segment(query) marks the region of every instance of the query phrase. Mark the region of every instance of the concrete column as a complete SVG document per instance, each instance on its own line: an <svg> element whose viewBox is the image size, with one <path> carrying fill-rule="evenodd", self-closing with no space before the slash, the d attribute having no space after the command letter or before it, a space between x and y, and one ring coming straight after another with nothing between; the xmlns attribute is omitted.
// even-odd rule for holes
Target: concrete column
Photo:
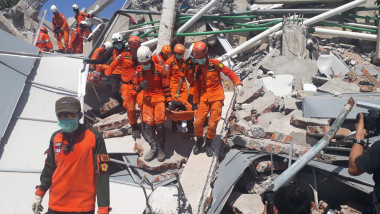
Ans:
<svg viewBox="0 0 380 214"><path fill-rule="evenodd" d="M372 59L373 63L380 63L380 20L378 20L378 31L377 38L376 51L373 56ZM380 17L379 15L378 17Z"/></svg>
<svg viewBox="0 0 380 214"><path fill-rule="evenodd" d="M159 32L158 38L157 49L155 50L159 51L165 45L170 45L173 35L173 33L175 25L176 12L177 4L177 0L164 0L163 3L162 15L161 16Z"/></svg>

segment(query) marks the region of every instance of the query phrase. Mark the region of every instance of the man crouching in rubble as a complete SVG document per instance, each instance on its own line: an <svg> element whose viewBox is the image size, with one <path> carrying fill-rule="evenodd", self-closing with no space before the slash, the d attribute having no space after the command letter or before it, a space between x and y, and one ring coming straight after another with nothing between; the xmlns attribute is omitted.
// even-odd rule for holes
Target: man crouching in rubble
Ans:
<svg viewBox="0 0 380 214"><path fill-rule="evenodd" d="M195 69L194 96L194 103L199 106L196 112L194 126L197 139L196 145L194 146L193 153L196 155L200 153L201 147L204 143L203 134L204 123L209 113L210 113L206 141L204 148L208 157L213 156L213 151L211 147L211 144L216 134L216 128L221 117L223 102L225 98L223 88L221 82L221 72L228 77L229 77L236 87L240 96L244 94L243 85L235 73L218 60L208 58L208 48L204 42L199 41L194 44L192 51L192 55L195 57L194 61L198 64Z"/></svg>
<svg viewBox="0 0 380 214"><path fill-rule="evenodd" d="M43 210L41 203L45 194L49 189L49 208L47 214L59 214L70 213L93 214L95 209L95 201L97 195L98 209L98 214L108 214L111 209L109 206L109 180L108 167L109 157L107 153L104 141L100 133L91 128L86 128L85 125L79 124L79 119L82 117L80 101L75 98L71 97L64 97L56 101L55 108L58 124L62 128L53 134L50 141L47 157L40 179L41 183L37 188L35 194L35 200L32 206L34 214L40 214Z"/></svg>
<svg viewBox="0 0 380 214"><path fill-rule="evenodd" d="M349 164L348 171L350 175L354 176L358 176L365 172L370 173L368 174L373 174L373 179L375 183L373 198L374 209L373 213L380 213L380 204L379 206L380 191L380 141L376 141L366 152L363 152L365 143L364 140L367 133L364 127L364 121L363 116L364 115L360 114L360 118L358 123L356 125L356 134L351 151L349 157Z"/></svg>
<svg viewBox="0 0 380 214"><path fill-rule="evenodd" d="M147 140L151 148L146 154L144 158L145 161L152 161L157 153L157 160L161 162L165 160L164 146L165 144L165 130L164 123L166 119L165 112L165 101L168 105L169 109L172 109L172 101L171 92L169 86L169 80L162 66L156 64L151 60L152 56L151 50L145 46L141 46L137 51L137 59L141 65L136 68L136 76L133 82L134 88L139 94L142 90L144 91L142 101L143 106L142 111L143 116L142 119L145 124L145 133L147 137ZM156 129L157 135L157 143L155 140L154 134Z"/></svg>

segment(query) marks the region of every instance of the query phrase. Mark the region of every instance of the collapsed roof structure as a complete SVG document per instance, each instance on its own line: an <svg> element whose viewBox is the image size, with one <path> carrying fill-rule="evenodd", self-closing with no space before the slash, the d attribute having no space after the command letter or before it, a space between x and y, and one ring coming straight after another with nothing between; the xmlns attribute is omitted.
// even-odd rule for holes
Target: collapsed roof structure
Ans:
<svg viewBox="0 0 380 214"><path fill-rule="evenodd" d="M57 129L53 108L55 100L66 95L78 97L82 101L86 121L103 134L108 152L111 156L111 205L115 213L256 213L262 213L263 207L260 194L268 189L274 189L294 179L306 185L317 205L314 212L323 213L332 210L343 213L363 212L367 207L374 184L370 175L366 174L356 177L350 176L347 171L348 157L354 135L354 124L357 113L364 112L369 108L377 108L380 103L379 90L379 68L374 64L379 62L380 35L378 30L375 1L357 0L349 2L341 0L258 0L251 2L244 0L178 1L172 0L156 1L148 0L143 2L127 1L110 19L91 18L94 40L84 44L84 55L38 54L38 49L33 46L31 37L20 36L20 31L10 25L11 20L0 16L1 28L27 42L22 41L0 30L1 37L5 42L0 43L0 65L6 74L2 81L1 99L0 148L0 190L4 193L0 205L5 213L25 213L30 211L31 199L43 165L44 156L51 134ZM131 128L125 114L120 114L120 104L108 98L110 94L104 86L87 81L88 66L83 63L83 58L91 55L93 51L112 36L116 32L124 33L124 39L134 34L144 39L144 44L158 51L165 44L184 43L189 57L192 43L201 40L208 44L211 58L217 58L234 70L241 77L246 92L244 96L238 98L229 80L222 81L226 97L213 148L216 155L211 158L204 153L197 155L191 153L195 140L184 133L186 129L185 123L178 125L178 132L170 132L171 122L167 121L166 151L167 160L162 163L157 161L145 162L143 158L148 145L143 138L135 141L131 135ZM92 7L83 10L96 15L113 1L98 0ZM40 24L50 28L51 24L42 18L33 25ZM380 138L376 135L368 140L370 145ZM24 6L31 4L22 0Z"/></svg>

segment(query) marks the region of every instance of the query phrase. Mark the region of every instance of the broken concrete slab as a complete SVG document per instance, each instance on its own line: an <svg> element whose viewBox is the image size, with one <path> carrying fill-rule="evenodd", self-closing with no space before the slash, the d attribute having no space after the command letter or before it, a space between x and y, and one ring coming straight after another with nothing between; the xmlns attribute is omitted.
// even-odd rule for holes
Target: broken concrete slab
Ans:
<svg viewBox="0 0 380 214"><path fill-rule="evenodd" d="M355 94L343 94L337 97L331 95L315 96L311 96L303 98L302 110L305 117L326 118L335 118L340 114L341 109L350 97L354 98L355 102L360 101L366 102L378 105L380 105L380 97L378 93L359 93ZM348 114L346 119L355 119L357 114L361 112L367 112L367 109L355 105L352 109L350 113Z"/></svg>
<svg viewBox="0 0 380 214"><path fill-rule="evenodd" d="M360 74L358 75L362 75L362 69L364 68L372 75L376 77L380 76L380 72L376 67L367 65L359 64L357 65L356 65L354 69L355 73Z"/></svg>
<svg viewBox="0 0 380 214"><path fill-rule="evenodd" d="M318 68L315 60L291 58L283 56L279 56L270 59L262 63L262 67L268 70L274 71L276 75L284 74L293 75L295 79L293 85L295 90L302 90L302 82L311 82L313 76L317 75Z"/></svg>
<svg viewBox="0 0 380 214"><path fill-rule="evenodd" d="M128 125L121 126L121 127L110 130L103 131L101 132L104 139L109 138L119 137L129 135L133 134L132 133L132 129L130 125L131 124L126 124Z"/></svg>
<svg viewBox="0 0 380 214"><path fill-rule="evenodd" d="M257 125L259 125L265 128L265 129L268 128L273 121L273 120L278 118L282 118L285 116L282 113L278 112L270 112L259 116L257 119Z"/></svg>
<svg viewBox="0 0 380 214"><path fill-rule="evenodd" d="M380 84L378 80L373 76L369 73L367 69L363 68L362 71L363 75L367 78L370 83L377 88L380 88Z"/></svg>
<svg viewBox="0 0 380 214"><path fill-rule="evenodd" d="M310 136L318 137L322 137L326 134L328 133L328 132L331 128L331 126L307 126L306 131L307 129L307 134ZM339 128L337 132L334 137L335 138L341 138L346 136L350 134L351 132L349 129L345 128Z"/></svg>
<svg viewBox="0 0 380 214"><path fill-rule="evenodd" d="M262 213L264 209L264 205L261 200L261 196L258 194L243 194L239 192L232 192L227 202L228 206L231 208L234 213L238 213L257 214L262 214Z"/></svg>
<svg viewBox="0 0 380 214"><path fill-rule="evenodd" d="M292 97L285 97L284 100L284 108L285 114L288 114L293 111L297 109L298 109L298 105L300 107L302 106L302 102L301 101L296 99Z"/></svg>
<svg viewBox="0 0 380 214"><path fill-rule="evenodd" d="M303 114L304 113L300 110L296 110L291 113L291 118L290 123L294 125L304 127L317 125L320 126L326 126L330 125L330 121L329 119L325 119L307 118L302 116Z"/></svg>
<svg viewBox="0 0 380 214"><path fill-rule="evenodd" d="M166 127L166 131L165 146L164 151L166 155L166 158L164 162L159 162L156 158L150 162L145 162L144 158L146 154L150 149L150 145L145 141L143 137L139 139L136 139L136 143L134 149L139 155L138 161L138 165L144 167L142 168L148 169L154 171L160 171L168 169L179 169L182 165L187 159L191 152L195 142L194 138L190 138L185 134L183 134L180 141L177 141L181 135L179 133L175 133L170 130Z"/></svg>
<svg viewBox="0 0 380 214"><path fill-rule="evenodd" d="M279 107L279 98L274 95L270 92L266 92L263 97L258 98L257 100L253 102L253 106L252 110L254 115L258 116L269 112L277 111Z"/></svg>
<svg viewBox="0 0 380 214"><path fill-rule="evenodd" d="M255 84L257 86L261 86L263 87L265 92L269 91L273 93L275 95L280 97L283 96L289 95L292 91L293 87L293 83L294 77L291 75L276 75L272 77L265 77L257 80Z"/></svg>
<svg viewBox="0 0 380 214"><path fill-rule="evenodd" d="M117 137L105 139L105 144L107 149L107 153L109 154L116 153L136 153L134 149L135 141L131 135L127 135L129 136Z"/></svg>
<svg viewBox="0 0 380 214"><path fill-rule="evenodd" d="M287 115L286 116L274 118L271 120L271 124L269 126L266 130L266 132L278 133L282 133L286 135L288 135L292 132L296 132L305 133L305 130L298 127L293 126L291 122L292 113L291 113Z"/></svg>
<svg viewBox="0 0 380 214"><path fill-rule="evenodd" d="M236 99L236 100L238 104L249 103L256 99L260 96L262 96L264 89L262 86L255 85L255 79L253 78L248 77L243 80L244 92L245 90L245 92L243 96L238 96Z"/></svg>
<svg viewBox="0 0 380 214"><path fill-rule="evenodd" d="M101 120L93 125L93 128L98 131L100 132L114 129L119 128L123 126L128 124L128 122L127 113L123 114L114 114L108 117Z"/></svg>
<svg viewBox="0 0 380 214"><path fill-rule="evenodd" d="M329 93L333 95L337 95L345 93L356 93L360 92L360 88L358 85L345 82L339 79L331 79L326 83L322 85L322 86L318 88L318 91L325 92Z"/></svg>
<svg viewBox="0 0 380 214"><path fill-rule="evenodd" d="M345 63L343 62L334 55L332 54L328 54L330 55L321 55L318 57L317 64L320 73L328 78L339 77L343 77L348 73L349 69Z"/></svg>

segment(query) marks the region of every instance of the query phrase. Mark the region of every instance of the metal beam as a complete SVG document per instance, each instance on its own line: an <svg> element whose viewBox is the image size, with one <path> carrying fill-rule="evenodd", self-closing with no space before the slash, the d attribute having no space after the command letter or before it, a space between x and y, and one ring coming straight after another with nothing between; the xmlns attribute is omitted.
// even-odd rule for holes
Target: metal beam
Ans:
<svg viewBox="0 0 380 214"><path fill-rule="evenodd" d="M326 135L305 154L300 158L286 170L282 173L275 179L271 185L267 190L277 191L280 187L287 183L310 161L326 146L329 144L330 140L334 137L336 133L355 104L355 102L352 97L351 97L343 107L339 115L335 121Z"/></svg>

